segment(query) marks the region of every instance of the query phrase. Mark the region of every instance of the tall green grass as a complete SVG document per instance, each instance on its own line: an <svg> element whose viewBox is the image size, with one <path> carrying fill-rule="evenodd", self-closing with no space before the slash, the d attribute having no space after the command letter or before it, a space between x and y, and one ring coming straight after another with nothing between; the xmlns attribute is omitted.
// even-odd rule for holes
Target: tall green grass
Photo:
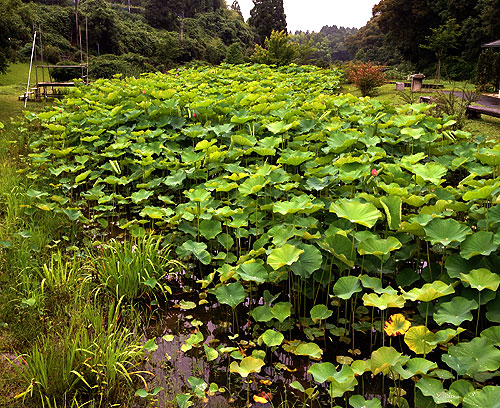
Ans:
<svg viewBox="0 0 500 408"><path fill-rule="evenodd" d="M93 254L96 275L101 285L109 294L117 299L125 298L129 303L146 298L151 301L156 299L158 295L165 296L172 291L167 282L182 269L182 264L169 256L169 249L161 246L162 237L149 235L124 241L113 239L104 245Z"/></svg>
<svg viewBox="0 0 500 408"><path fill-rule="evenodd" d="M75 300L74 311L80 311L80 315L75 316L66 330L45 335L35 343L31 351L18 357L22 363L21 367L13 364L24 382L26 389L18 397L28 404L51 407L62 406L77 406L84 403L97 407L108 407L131 399L134 381L138 379L144 384L144 377L147 373L137 369L144 356L144 348L133 328L126 327L120 323L119 316L121 312L120 302L112 304L108 307L92 305L79 298Z"/></svg>

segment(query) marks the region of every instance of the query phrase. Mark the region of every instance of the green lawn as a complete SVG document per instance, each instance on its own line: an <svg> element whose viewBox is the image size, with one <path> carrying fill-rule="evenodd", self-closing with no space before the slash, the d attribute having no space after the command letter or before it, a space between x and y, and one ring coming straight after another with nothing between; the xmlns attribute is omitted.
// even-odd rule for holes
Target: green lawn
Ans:
<svg viewBox="0 0 500 408"><path fill-rule="evenodd" d="M4 123L7 127L10 122L11 118L19 117L25 109L24 106L24 102L18 99L20 95L23 95L26 90L29 70L29 63L15 63L10 65L6 74L0 75L0 121ZM44 104L29 102L26 110L39 110L43 108ZM30 82L30 87L34 86L36 82L34 72L32 69L32 74Z"/></svg>
<svg viewBox="0 0 500 408"><path fill-rule="evenodd" d="M476 135L482 135L490 138L494 138L500 140L500 119L484 115L480 119L469 119L463 129ZM382 102L387 102L393 105L398 106L407 103L401 95L395 88L395 84L386 84L376 89L375 93L372 97ZM453 90L460 91L465 88L467 90L474 90L474 85L470 83L460 82L452 82L442 81L445 90ZM346 93L350 93L356 96L361 96L360 92L353 84L348 84L343 86L342 92ZM420 96L430 96L435 90L426 90L422 92L414 93L413 95L417 103ZM404 92L409 95L409 90Z"/></svg>

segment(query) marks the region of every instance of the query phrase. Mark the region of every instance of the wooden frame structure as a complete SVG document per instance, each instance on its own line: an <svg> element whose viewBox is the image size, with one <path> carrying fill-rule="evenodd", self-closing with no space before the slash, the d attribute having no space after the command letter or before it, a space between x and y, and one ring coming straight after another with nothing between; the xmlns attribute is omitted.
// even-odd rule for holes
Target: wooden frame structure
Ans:
<svg viewBox="0 0 500 408"><path fill-rule="evenodd" d="M82 47L81 34L81 28L78 28L80 52L80 64L72 65L55 65L45 64L43 54L43 44L41 31L39 31L40 60L40 64L37 63L36 46L37 31L34 32L32 51L26 91L23 95L19 96L19 100L24 100L25 107L29 100L38 101L49 98L53 98L61 96L61 92L60 88L74 87L76 82L61 82L53 81L50 75L50 69L81 69L80 78L84 84L88 84L88 26L87 19L85 19L86 49L86 58L85 63ZM35 62L35 76L36 86L29 88L34 58ZM45 69L47 69L48 77L47 82L45 79ZM38 74L41 69L41 75Z"/></svg>

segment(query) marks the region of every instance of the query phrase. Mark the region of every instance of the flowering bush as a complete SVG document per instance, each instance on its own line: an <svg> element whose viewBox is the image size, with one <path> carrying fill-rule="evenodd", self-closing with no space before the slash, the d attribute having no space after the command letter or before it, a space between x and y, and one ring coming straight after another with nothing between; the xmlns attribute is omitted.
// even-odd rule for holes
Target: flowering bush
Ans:
<svg viewBox="0 0 500 408"><path fill-rule="evenodd" d="M357 62L351 62L348 66L346 72L348 79L355 84L355 85L361 92L363 96L371 95L373 93L374 89L384 84L385 80L385 77L380 67L374 65L368 62L367 63Z"/></svg>

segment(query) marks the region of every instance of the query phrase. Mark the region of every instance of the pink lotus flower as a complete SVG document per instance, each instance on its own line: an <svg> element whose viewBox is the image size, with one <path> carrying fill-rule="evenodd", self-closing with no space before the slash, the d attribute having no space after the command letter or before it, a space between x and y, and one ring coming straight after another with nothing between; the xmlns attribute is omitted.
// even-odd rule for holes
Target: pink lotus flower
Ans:
<svg viewBox="0 0 500 408"><path fill-rule="evenodd" d="M378 172L374 167L371 171L371 175L373 176L377 176L378 174Z"/></svg>
<svg viewBox="0 0 500 408"><path fill-rule="evenodd" d="M196 113L193 113L193 117L196 117Z"/></svg>
<svg viewBox="0 0 500 408"><path fill-rule="evenodd" d="M147 92L144 90L142 90L142 93L145 94Z"/></svg>

